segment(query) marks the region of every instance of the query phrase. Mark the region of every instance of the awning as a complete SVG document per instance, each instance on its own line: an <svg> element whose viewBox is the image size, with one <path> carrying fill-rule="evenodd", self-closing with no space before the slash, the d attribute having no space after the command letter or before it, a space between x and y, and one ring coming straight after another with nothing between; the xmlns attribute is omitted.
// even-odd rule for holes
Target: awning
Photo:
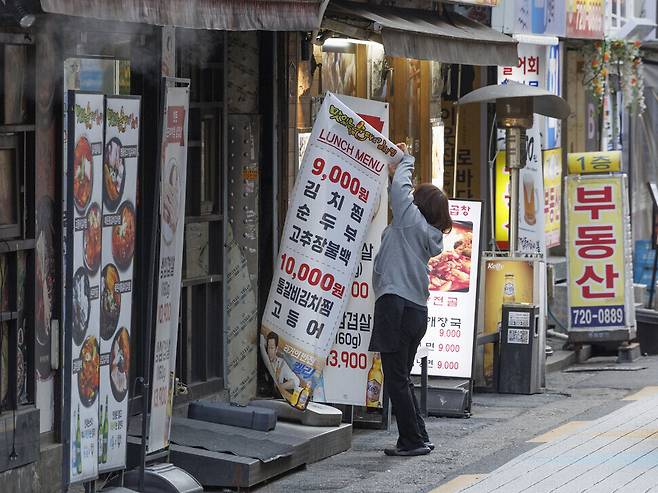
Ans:
<svg viewBox="0 0 658 493"><path fill-rule="evenodd" d="M242 31L253 30L276 31L311 31L319 28L326 1L320 0L40 0L42 8L45 12L50 13L107 20L203 29Z"/></svg>
<svg viewBox="0 0 658 493"><path fill-rule="evenodd" d="M436 12L331 0L322 24L323 28L357 39L376 41L383 44L385 52L390 56L473 65L491 65L514 66L518 65L517 42L510 37L458 14L445 12L442 16Z"/></svg>

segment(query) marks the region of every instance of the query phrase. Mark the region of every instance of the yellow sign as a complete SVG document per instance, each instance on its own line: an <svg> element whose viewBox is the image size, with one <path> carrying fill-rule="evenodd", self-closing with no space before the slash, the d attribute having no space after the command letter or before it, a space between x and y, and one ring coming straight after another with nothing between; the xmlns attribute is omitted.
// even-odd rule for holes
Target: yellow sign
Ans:
<svg viewBox="0 0 658 493"><path fill-rule="evenodd" d="M629 315L626 311L625 300L626 273L624 261L624 233L623 214L624 176L610 176L608 177L569 177L566 182L566 193L569 206L567 236L567 247L569 278L568 293L570 319L569 329L609 328L625 327Z"/></svg>
<svg viewBox="0 0 658 493"><path fill-rule="evenodd" d="M606 152L568 153L568 170L569 174L613 173L622 171L621 151L610 151Z"/></svg>
<svg viewBox="0 0 658 493"><path fill-rule="evenodd" d="M510 174L505 165L506 155L504 151L499 151L496 158L495 179L495 239L500 248L507 248L509 243L509 213L510 195L509 191L510 179Z"/></svg>
<svg viewBox="0 0 658 493"><path fill-rule="evenodd" d="M560 244L561 210L561 192L562 164L562 149L558 148L543 151L543 164L545 205L544 214L546 241L546 247L550 248Z"/></svg>

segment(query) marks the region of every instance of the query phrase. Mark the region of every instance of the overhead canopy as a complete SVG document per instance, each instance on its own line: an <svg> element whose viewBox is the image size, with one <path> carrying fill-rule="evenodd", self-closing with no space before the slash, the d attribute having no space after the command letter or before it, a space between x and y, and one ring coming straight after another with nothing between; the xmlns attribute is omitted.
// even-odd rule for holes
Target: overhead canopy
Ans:
<svg viewBox="0 0 658 493"><path fill-rule="evenodd" d="M566 119L570 113L570 107L566 100L548 91L531 86L510 81L505 84L497 85L490 85L475 90L467 94L458 100L457 104L460 105L472 103L493 103L498 99L531 97L533 100L534 112L543 115L560 119Z"/></svg>
<svg viewBox="0 0 658 493"><path fill-rule="evenodd" d="M254 30L275 31L311 31L319 28L323 11L327 2L322 0L40 0L42 9L48 13L85 17L111 21L118 21L191 28L238 31Z"/></svg>
<svg viewBox="0 0 658 493"><path fill-rule="evenodd" d="M343 1L332 0L323 19L322 27L353 38L381 42L385 51L390 56L474 65L510 65L514 66L518 65L517 42L510 37L458 14L433 12L395 7L389 7Z"/></svg>

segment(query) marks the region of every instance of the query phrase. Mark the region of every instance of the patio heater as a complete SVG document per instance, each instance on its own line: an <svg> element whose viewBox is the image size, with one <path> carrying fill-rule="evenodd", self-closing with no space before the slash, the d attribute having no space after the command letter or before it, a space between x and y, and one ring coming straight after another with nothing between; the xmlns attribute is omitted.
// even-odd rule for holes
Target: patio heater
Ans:
<svg viewBox="0 0 658 493"><path fill-rule="evenodd" d="M510 171L509 251L512 256L518 251L519 175L520 170L526 166L526 130L533 126L533 113L563 120L569 116L570 110L568 103L562 98L545 90L510 81L505 84L487 86L474 90L457 101L457 106L472 103L496 103L496 123L499 128L505 130L506 165Z"/></svg>

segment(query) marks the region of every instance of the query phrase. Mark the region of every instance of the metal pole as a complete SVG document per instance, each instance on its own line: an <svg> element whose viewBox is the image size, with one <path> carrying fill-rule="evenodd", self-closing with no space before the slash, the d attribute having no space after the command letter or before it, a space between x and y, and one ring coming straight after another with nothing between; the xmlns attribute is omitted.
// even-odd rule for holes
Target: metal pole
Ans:
<svg viewBox="0 0 658 493"><path fill-rule="evenodd" d="M457 187L457 159L458 155L459 133L460 111L461 106L458 105L456 109L455 124L455 134L454 153L453 182L453 186L452 197L456 199ZM461 96L462 65L460 64L458 67L458 77L457 98L458 100Z"/></svg>
<svg viewBox="0 0 658 493"><path fill-rule="evenodd" d="M520 169L524 164L524 157L522 137L523 130L518 127L506 128L506 164L510 172L510 194L509 217L509 250L511 257L517 252L518 246L518 227L519 205L519 175Z"/></svg>

